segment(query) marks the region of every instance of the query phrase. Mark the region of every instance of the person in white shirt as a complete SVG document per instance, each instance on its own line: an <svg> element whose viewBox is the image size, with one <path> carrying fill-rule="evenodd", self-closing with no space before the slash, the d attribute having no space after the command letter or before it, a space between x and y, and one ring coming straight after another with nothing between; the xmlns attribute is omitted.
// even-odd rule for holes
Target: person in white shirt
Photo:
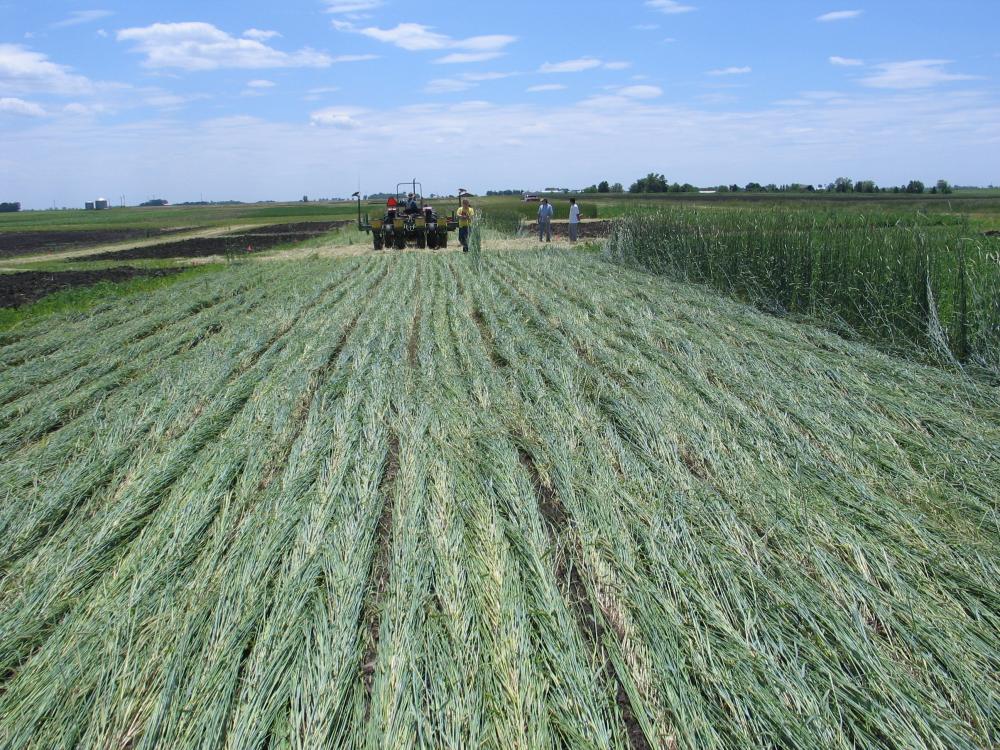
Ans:
<svg viewBox="0 0 1000 750"><path fill-rule="evenodd" d="M580 207L577 205L575 197L570 199L569 220L569 234L571 242L576 242L578 238L580 219Z"/></svg>
<svg viewBox="0 0 1000 750"><path fill-rule="evenodd" d="M547 198L543 198L538 211L538 221L539 241L541 242L544 234L546 242L551 242L551 222L554 212L554 207L548 202Z"/></svg>

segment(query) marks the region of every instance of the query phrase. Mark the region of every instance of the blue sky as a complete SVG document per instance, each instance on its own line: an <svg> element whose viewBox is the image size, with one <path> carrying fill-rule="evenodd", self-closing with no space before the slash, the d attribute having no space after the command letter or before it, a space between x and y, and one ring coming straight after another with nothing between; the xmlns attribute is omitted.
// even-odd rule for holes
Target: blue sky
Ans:
<svg viewBox="0 0 1000 750"><path fill-rule="evenodd" d="M636 0L561 2L400 2L396 0L290 0L266 3L0 2L0 200L21 200L25 207L74 206L98 195L125 196L130 204L148 198L274 200L348 195L358 187L374 193L416 175L430 193L508 187L582 186L604 179L626 183L652 170L698 185L738 182L828 182L841 175L887 184L944 178L959 184L1000 184L1000 3L995 0L766 0Z"/></svg>

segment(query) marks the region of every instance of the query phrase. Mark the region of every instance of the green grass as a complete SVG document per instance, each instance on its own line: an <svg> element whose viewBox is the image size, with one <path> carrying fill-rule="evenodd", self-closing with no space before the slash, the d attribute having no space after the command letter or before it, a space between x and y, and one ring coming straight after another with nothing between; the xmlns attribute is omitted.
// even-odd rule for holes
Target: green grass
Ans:
<svg viewBox="0 0 1000 750"><path fill-rule="evenodd" d="M0 331L4 331L25 323L56 314L82 314L101 306L112 305L129 296L147 293L193 278L212 273L225 267L219 264L206 264L189 268L170 276L138 278L123 282L104 282L65 290L48 295L33 303L15 308L0 308ZM29 270L90 270L123 265L120 263L95 263L47 268L33 268ZM159 268L167 266L163 264L152 264L143 267Z"/></svg>
<svg viewBox="0 0 1000 750"><path fill-rule="evenodd" d="M951 215L831 209L811 211L747 209L708 210L672 207L664 209L636 211L617 222L606 249L608 259L688 281L703 283L775 312L805 314L841 330L896 349L969 364L997 378L1000 371L1000 241L977 234L963 218Z"/></svg>
<svg viewBox="0 0 1000 750"><path fill-rule="evenodd" d="M640 746L736 750L750 747L980 749L1000 745L1000 628L998 511L1000 410L996 389L769 315L697 286L606 263L593 251L508 252L488 227L477 254L373 254L352 258L240 264L76 313L56 313L0 334L0 745L6 749L68 747L626 748Z"/></svg>

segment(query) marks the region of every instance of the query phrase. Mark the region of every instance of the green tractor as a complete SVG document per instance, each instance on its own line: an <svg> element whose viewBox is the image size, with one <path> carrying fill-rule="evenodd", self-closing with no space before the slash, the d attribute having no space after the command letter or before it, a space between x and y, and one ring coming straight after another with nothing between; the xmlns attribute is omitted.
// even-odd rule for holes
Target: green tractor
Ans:
<svg viewBox="0 0 1000 750"><path fill-rule="evenodd" d="M353 194L358 203L358 229L372 235L374 250L391 249L403 249L409 247L438 249L448 247L448 233L457 229L458 223L454 213L450 216L439 216L437 210L424 202L421 184L414 179L410 182L398 183L395 197L388 198L381 217L371 218L367 213L362 217L360 192ZM401 189L405 186L410 190L406 193Z"/></svg>

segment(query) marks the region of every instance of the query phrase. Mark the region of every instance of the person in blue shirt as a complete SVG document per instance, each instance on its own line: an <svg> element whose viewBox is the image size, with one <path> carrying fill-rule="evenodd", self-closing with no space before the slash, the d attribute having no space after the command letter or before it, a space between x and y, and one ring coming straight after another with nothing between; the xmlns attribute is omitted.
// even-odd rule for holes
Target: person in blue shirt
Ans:
<svg viewBox="0 0 1000 750"><path fill-rule="evenodd" d="M547 198L543 198L539 207L538 214L538 221L539 241L541 242L544 234L546 242L551 242L551 223L554 212L554 207L548 202Z"/></svg>

